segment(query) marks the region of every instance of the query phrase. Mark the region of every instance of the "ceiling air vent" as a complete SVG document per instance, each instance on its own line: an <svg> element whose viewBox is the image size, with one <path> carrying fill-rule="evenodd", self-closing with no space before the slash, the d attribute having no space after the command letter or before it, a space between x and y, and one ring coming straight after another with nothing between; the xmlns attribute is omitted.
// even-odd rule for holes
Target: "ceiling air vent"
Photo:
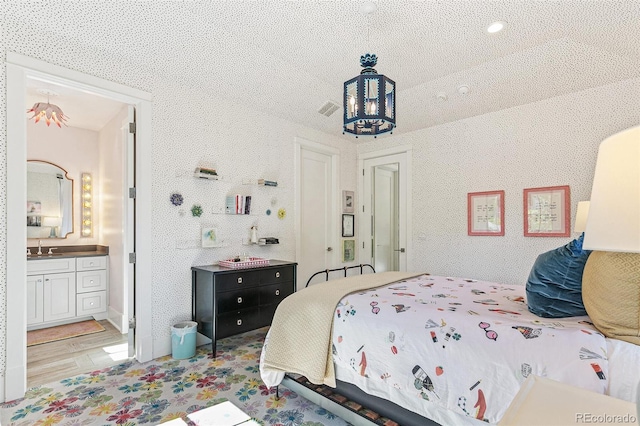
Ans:
<svg viewBox="0 0 640 426"><path fill-rule="evenodd" d="M328 101L317 111L321 114L328 117L332 115L334 112L340 108L339 105L332 101Z"/></svg>

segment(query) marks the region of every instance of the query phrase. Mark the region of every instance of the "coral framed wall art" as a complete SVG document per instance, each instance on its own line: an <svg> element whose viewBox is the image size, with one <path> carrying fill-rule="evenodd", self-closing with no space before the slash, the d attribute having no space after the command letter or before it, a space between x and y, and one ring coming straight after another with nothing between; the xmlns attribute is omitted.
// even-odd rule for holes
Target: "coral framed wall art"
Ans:
<svg viewBox="0 0 640 426"><path fill-rule="evenodd" d="M492 191L468 193L467 196L468 236L504 236L505 229L504 226L504 190Z"/></svg>
<svg viewBox="0 0 640 426"><path fill-rule="evenodd" d="M568 237L570 234L570 186L560 186L523 189L524 236L539 237Z"/></svg>

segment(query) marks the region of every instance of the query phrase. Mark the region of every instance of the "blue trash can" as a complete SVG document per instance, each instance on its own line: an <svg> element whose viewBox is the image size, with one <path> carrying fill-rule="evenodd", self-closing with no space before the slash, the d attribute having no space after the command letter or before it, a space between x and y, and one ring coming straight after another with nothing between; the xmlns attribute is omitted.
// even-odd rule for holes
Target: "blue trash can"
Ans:
<svg viewBox="0 0 640 426"><path fill-rule="evenodd" d="M172 326L171 334L172 346L172 357L175 359L184 359L194 357L196 350L196 338L197 322L189 321L185 321L176 324Z"/></svg>

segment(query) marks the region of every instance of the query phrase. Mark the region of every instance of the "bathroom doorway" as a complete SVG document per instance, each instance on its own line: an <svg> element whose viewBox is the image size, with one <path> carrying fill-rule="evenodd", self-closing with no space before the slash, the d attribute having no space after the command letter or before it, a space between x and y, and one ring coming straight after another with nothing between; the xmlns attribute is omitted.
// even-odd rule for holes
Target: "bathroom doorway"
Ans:
<svg viewBox="0 0 640 426"><path fill-rule="evenodd" d="M120 115L109 117L111 121L123 119L121 123L112 124L111 128L119 129L106 136L96 136L105 140L116 139L115 133L121 132L123 139L133 140L125 136L130 127L126 121L135 106L137 122L136 126L135 153L125 147L117 149L103 141L98 158L106 164L103 170L119 163L120 174L109 177L98 172L104 183L113 183L113 177L124 184L118 189L125 197L114 198L119 205L121 214L115 213L116 220L108 219L110 215L97 215L104 218L105 229L94 227L93 243L107 243L118 265L116 274L111 274L110 280L120 284L117 292L110 292L108 323L118 332L136 336L134 356L142 363L153 358L152 347L151 309L140 302L150 296L150 229L140 218L150 216L150 158L149 154L151 127L151 96L147 93L10 52L7 55L7 163L8 167L7 190L7 246L11 248L7 253L7 300L12 302L7 304L7 341L12 341L11 350L5 347L7 364L3 394L5 400L19 398L25 393L27 380L26 349L26 324L23 314L26 304L26 292L25 288L27 235L25 231L24 208L26 201L26 172L28 125L25 106L29 95L30 85L47 84L51 90L75 92L80 96L93 96L85 108L90 111L100 110L98 99L113 101ZM129 192L124 186L127 159L135 163L135 176L129 176L136 187L137 208L130 207ZM118 192L99 184L95 186L108 194ZM129 264L129 253L134 253L135 263ZM51 144L40 154L45 156L46 149L56 150ZM79 153L66 152L70 159ZM93 367L85 366L83 372L92 371ZM119 233L121 238L115 241L113 236ZM122 307L113 312L112 305ZM129 334L129 325L136 328ZM51 131L62 130L57 128L47 128ZM98 122L95 117L88 121ZM77 236L82 231L76 228ZM87 129L77 129L83 133ZM66 243L74 243L73 238ZM131 321L135 317L137 322Z"/></svg>

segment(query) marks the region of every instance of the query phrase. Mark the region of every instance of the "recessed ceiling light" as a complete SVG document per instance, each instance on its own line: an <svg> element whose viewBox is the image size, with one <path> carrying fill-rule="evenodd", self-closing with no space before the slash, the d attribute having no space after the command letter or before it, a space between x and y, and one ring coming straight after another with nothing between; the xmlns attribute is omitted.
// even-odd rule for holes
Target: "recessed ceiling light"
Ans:
<svg viewBox="0 0 640 426"><path fill-rule="evenodd" d="M502 21L496 21L488 26L486 30L489 33L496 33L502 30L506 26L506 22Z"/></svg>

